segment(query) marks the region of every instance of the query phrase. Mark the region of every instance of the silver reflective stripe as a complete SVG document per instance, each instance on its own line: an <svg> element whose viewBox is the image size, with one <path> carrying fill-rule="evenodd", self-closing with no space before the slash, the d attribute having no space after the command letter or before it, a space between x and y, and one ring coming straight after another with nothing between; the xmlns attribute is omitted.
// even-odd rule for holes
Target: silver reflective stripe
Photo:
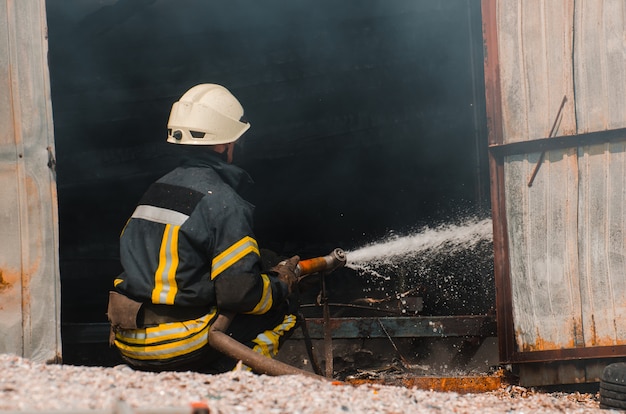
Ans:
<svg viewBox="0 0 626 414"><path fill-rule="evenodd" d="M187 220L189 216L185 214L176 211L148 205L138 205L136 208L131 218L136 218L143 219L163 224L182 225Z"/></svg>
<svg viewBox="0 0 626 414"><path fill-rule="evenodd" d="M196 320L187 321L183 323L179 322L172 322L160 324L158 328L153 328L148 331L144 328L135 330L122 330L120 335L126 338L148 340L149 338L153 340L187 333L194 330L200 331L204 326L208 320L208 315L204 315L203 317Z"/></svg>
<svg viewBox="0 0 626 414"><path fill-rule="evenodd" d="M133 351L127 350L124 352L126 356L133 358L145 359L147 357L153 357L153 358L166 356L167 358L185 354L197 349L207 344L208 340L208 331L204 331L199 334L196 334L192 340L188 340L177 342L173 342L171 345L164 349L159 349L155 346L140 347L138 351Z"/></svg>
<svg viewBox="0 0 626 414"><path fill-rule="evenodd" d="M283 320L283 322L272 330L267 330L257 335L257 337L252 341L256 344L253 348L254 351L269 357L273 357L278 353L280 337L295 326L296 318L294 315L286 315Z"/></svg>

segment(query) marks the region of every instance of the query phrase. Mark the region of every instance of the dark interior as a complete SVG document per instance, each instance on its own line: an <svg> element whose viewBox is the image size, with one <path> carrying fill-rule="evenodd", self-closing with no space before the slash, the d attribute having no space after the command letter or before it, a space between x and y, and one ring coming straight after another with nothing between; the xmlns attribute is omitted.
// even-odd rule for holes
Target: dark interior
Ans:
<svg viewBox="0 0 626 414"><path fill-rule="evenodd" d="M190 87L199 83L218 83L228 87L242 103L251 126L236 162L250 173L257 184L247 198L256 206L256 235L260 245L283 257L298 254L304 258L324 255L336 247L351 250L392 233L403 234L470 216L488 216L489 195L480 2L464 0L327 0L208 1L192 0L47 0L49 55L57 159L63 324L105 322L106 296L114 277L121 271L118 261L118 235L145 188L153 181L178 164L176 147L165 142L167 118L172 104ZM485 313L492 305L493 281L489 245L478 251L467 252L459 257L437 257L431 268L464 273L464 289L451 298L431 289L426 295L424 312L431 314ZM337 302L363 296L363 279L346 268L333 281Z"/></svg>

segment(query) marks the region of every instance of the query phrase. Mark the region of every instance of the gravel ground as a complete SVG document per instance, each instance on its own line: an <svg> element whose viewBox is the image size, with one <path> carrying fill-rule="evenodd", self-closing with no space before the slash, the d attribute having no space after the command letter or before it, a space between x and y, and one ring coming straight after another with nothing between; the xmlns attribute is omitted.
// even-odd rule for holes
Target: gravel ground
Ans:
<svg viewBox="0 0 626 414"><path fill-rule="evenodd" d="M148 373L135 371L123 365L108 368L41 364L14 355L0 354L0 412L13 411L43 413L47 412L158 413L192 413L192 403L207 404L204 413L324 413L482 413L610 413L615 411L600 409L597 395L576 393L543 393L517 386L506 386L496 391L477 394L460 394L452 392L438 392L379 385L362 385L356 386L298 376L273 377L253 374L242 370L218 375L207 375L190 372L176 373Z"/></svg>

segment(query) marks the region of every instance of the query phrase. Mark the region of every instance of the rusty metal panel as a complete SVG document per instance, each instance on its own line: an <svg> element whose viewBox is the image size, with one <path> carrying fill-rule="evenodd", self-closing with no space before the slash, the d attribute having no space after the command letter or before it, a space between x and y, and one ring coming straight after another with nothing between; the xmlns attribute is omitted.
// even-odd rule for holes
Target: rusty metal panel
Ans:
<svg viewBox="0 0 626 414"><path fill-rule="evenodd" d="M0 352L17 354L38 361L54 361L60 358L60 293L58 263L58 233L56 187L52 161L54 152L52 118L47 59L45 4L43 0L0 0L0 107L0 220L0 332Z"/></svg>
<svg viewBox="0 0 626 414"><path fill-rule="evenodd" d="M626 189L626 136L604 143L565 147L546 151L498 155L491 153L493 206L503 223L494 223L494 244L503 246L496 254L496 261L505 261L497 269L499 311L511 312L512 320L499 316L499 330L507 335L500 347L504 360L533 360L520 354L543 354L551 351L556 361L565 350L579 351L586 358L592 357L588 347L597 347L598 356L622 352L626 339L626 280L624 204ZM553 136L565 136L620 129L626 127L626 85L626 4L621 0L560 0L484 0L483 5L486 29L486 74L490 124L490 146L502 148ZM497 60L488 55L496 47ZM536 167L538 172L535 179L530 180ZM565 98L562 111L559 103Z"/></svg>

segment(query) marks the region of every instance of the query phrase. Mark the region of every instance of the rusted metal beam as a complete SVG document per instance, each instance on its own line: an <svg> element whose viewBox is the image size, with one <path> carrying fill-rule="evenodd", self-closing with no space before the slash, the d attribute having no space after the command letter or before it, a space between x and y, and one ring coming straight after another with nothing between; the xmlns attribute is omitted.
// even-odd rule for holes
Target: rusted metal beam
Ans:
<svg viewBox="0 0 626 414"><path fill-rule="evenodd" d="M480 336L484 337L496 335L496 324L494 318L486 315L473 316L391 317L371 318L367 317L339 318L330 319L329 328L333 339L380 338L388 338L388 335L394 338L437 337L447 337ZM307 318L307 325L311 339L322 339L324 335L324 322L322 318ZM300 331L296 330L291 338L302 339Z"/></svg>
<svg viewBox="0 0 626 414"><path fill-rule="evenodd" d="M536 351L513 352L507 360L502 362L511 363L544 362L562 361L586 359L608 358L621 357L626 357L626 345L618 345L614 346L598 346L560 349Z"/></svg>
<svg viewBox="0 0 626 414"><path fill-rule="evenodd" d="M512 313L512 295L510 277L510 267L505 198L505 187L503 157L499 157L489 150L490 183L493 229L494 263L494 271L496 290L496 310L498 329L499 355L501 360L507 360L515 350L515 337ZM502 98L499 65L499 60L497 28L497 0L481 0L481 7L483 26L486 107L488 130L488 141L490 147L502 145L503 141Z"/></svg>
<svg viewBox="0 0 626 414"><path fill-rule="evenodd" d="M389 338L381 327L381 323L392 338L435 337L451 337L474 336L484 337L496 335L496 323L494 317L486 315L471 315L467 316L432 316L404 317L356 318L330 318L329 329L333 339L378 338ZM63 341L68 344L89 343L104 343L108 342L109 328L109 323L69 323L63 325ZM307 318L306 322L311 339L324 339L324 318ZM290 338L299 339L304 339L301 329L297 329Z"/></svg>

